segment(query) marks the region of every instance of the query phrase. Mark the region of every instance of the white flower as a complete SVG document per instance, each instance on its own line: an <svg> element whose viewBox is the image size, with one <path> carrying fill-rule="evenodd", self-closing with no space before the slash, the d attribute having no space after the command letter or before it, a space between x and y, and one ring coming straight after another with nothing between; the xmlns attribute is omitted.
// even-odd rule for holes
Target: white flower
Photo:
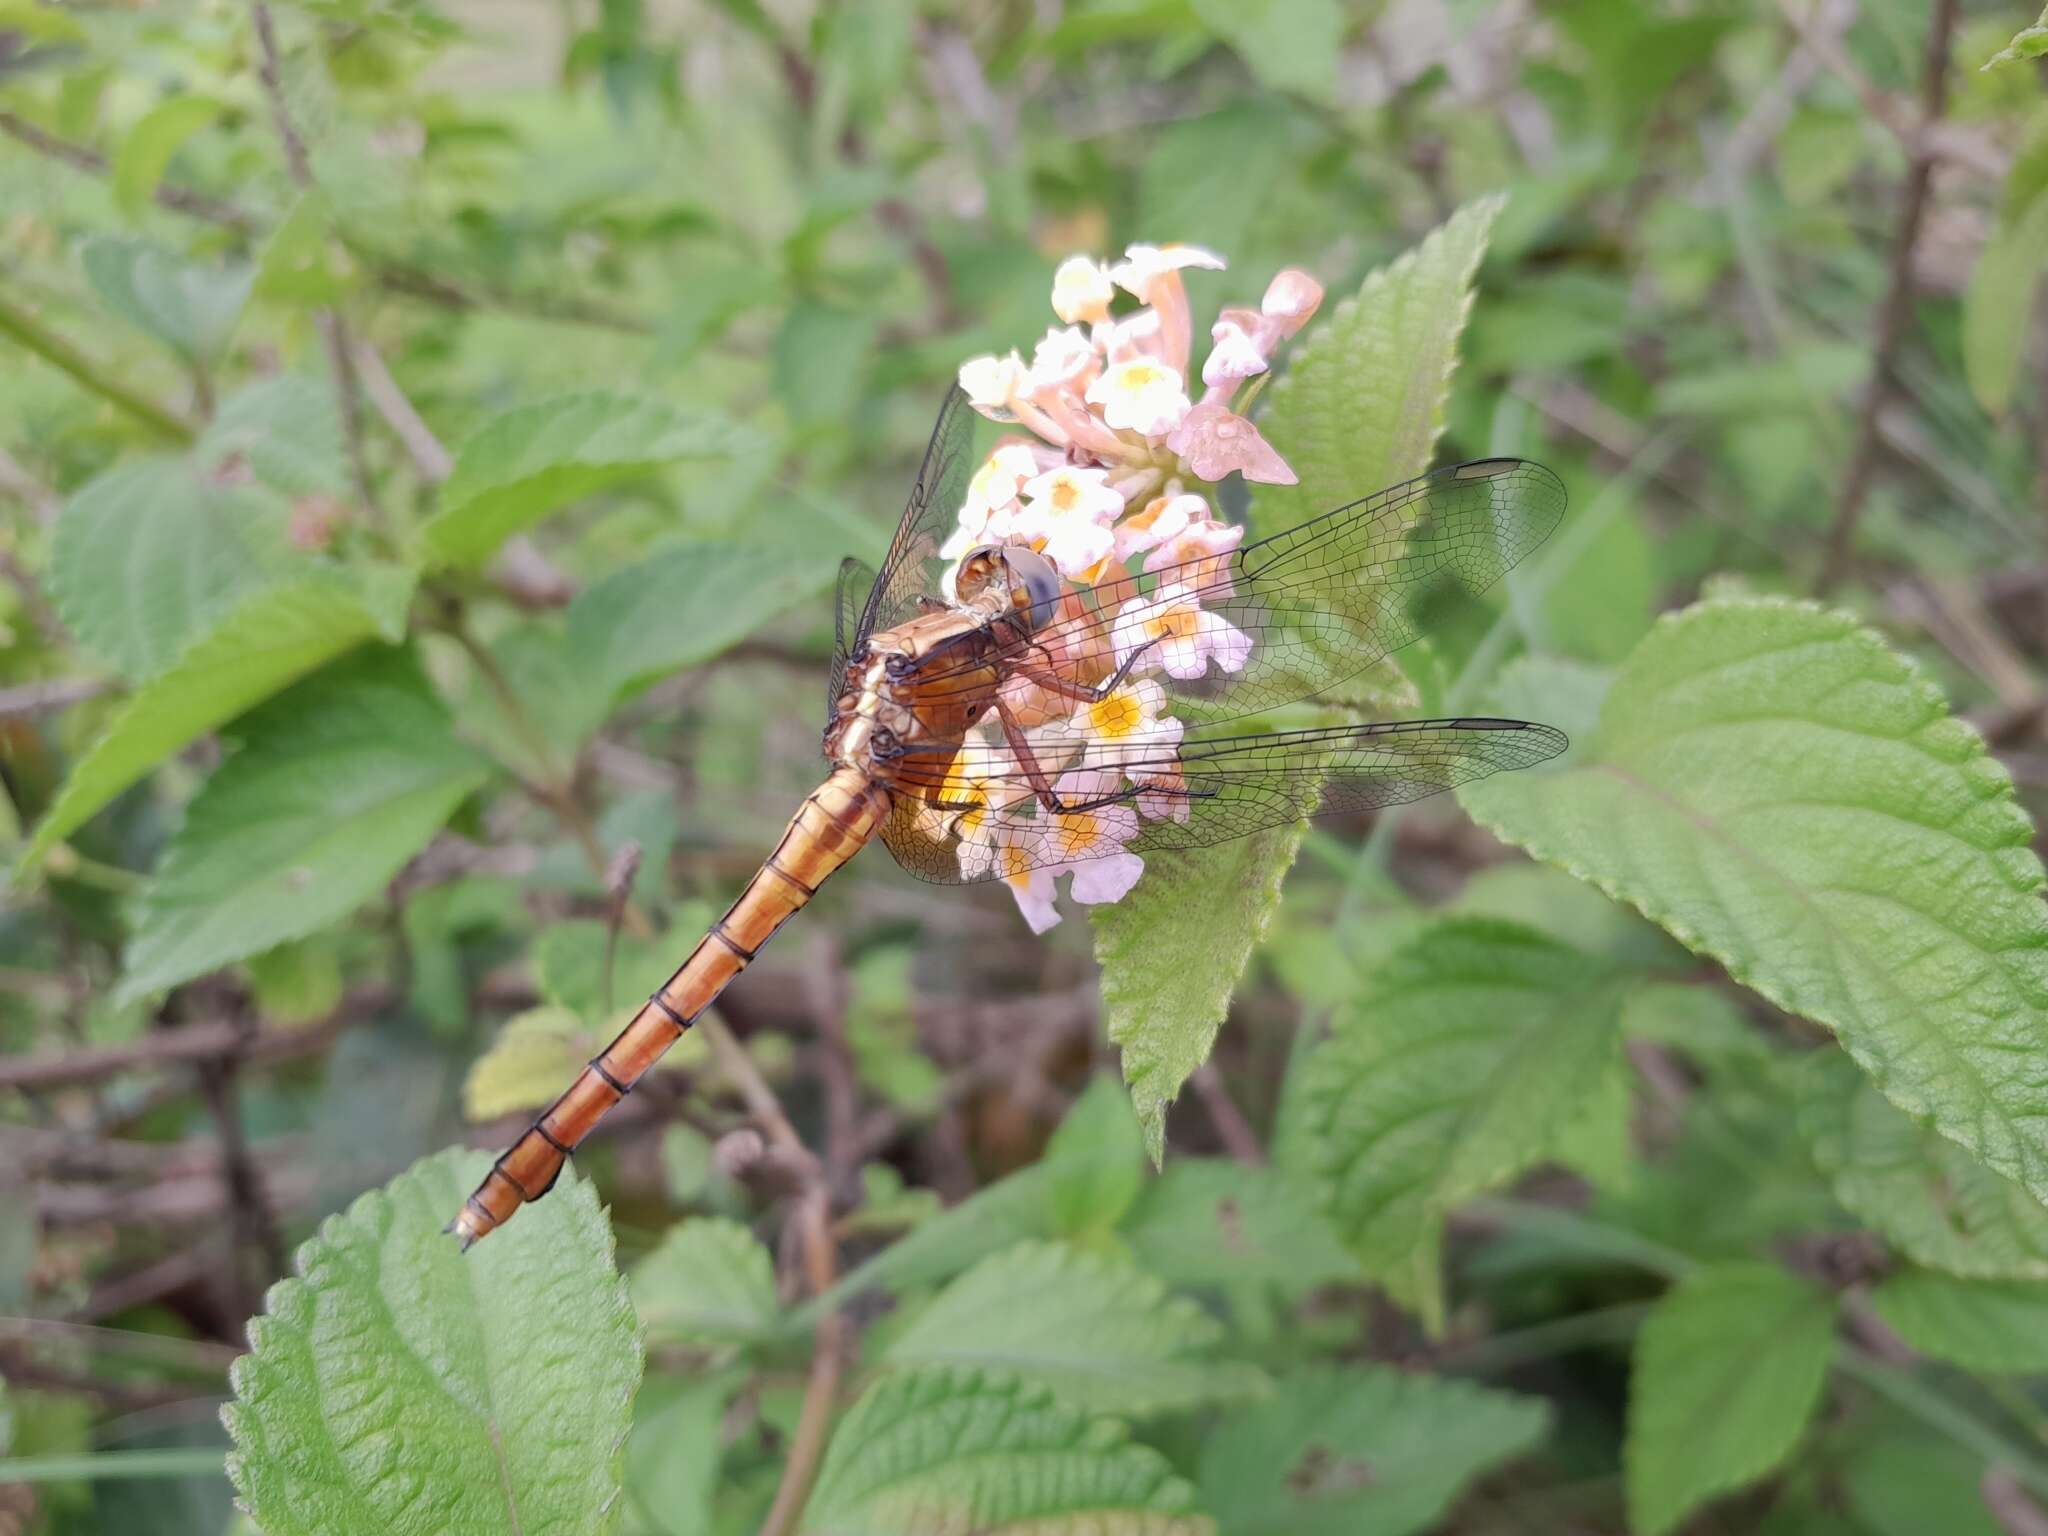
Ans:
<svg viewBox="0 0 2048 1536"><path fill-rule="evenodd" d="M971 879L995 875L1004 881L1033 932L1043 933L1061 921L1055 902L1057 876L1070 873L1073 899L1086 904L1118 901L1143 873L1144 860L1124 847L1139 831L1137 811L1126 801L1082 811L1039 815L1033 819L994 816L978 826L974 842L962 842L959 856L963 875ZM1066 802L1083 802L1118 792L1117 774L1082 769L1061 776L1054 790Z"/></svg>
<svg viewBox="0 0 2048 1536"><path fill-rule="evenodd" d="M1148 307L1140 309L1121 319L1094 327L1094 344L1099 346L1108 363L1112 365L1143 357L1160 358L1163 349L1161 316L1157 310Z"/></svg>
<svg viewBox="0 0 2048 1536"><path fill-rule="evenodd" d="M1166 714L1167 701L1164 688L1154 680L1144 679L1122 684L1102 700L1083 704L1069 717L1046 728L1047 746L1054 751L1079 749L1079 767L1123 771L1123 765L1138 765L1148 774L1156 763L1162 771L1175 757L1184 729L1182 722Z"/></svg>
<svg viewBox="0 0 2048 1536"><path fill-rule="evenodd" d="M1013 420L1009 408L1012 400L1028 387L1028 374L1019 354L1014 350L1005 356L985 355L968 360L958 370L958 380L971 405L983 414L997 420Z"/></svg>
<svg viewBox="0 0 2048 1536"><path fill-rule="evenodd" d="M1062 385L1081 385L1090 380L1099 369L1100 358L1089 336L1075 325L1064 328L1050 327L1035 348L1029 371L1030 385L1033 392Z"/></svg>
<svg viewBox="0 0 2048 1536"><path fill-rule="evenodd" d="M1116 558L1122 563L1139 553L1159 548L1180 536L1196 521L1208 519L1208 503L1199 495L1183 494L1174 496L1162 495L1151 499L1142 510L1121 520L1114 528Z"/></svg>
<svg viewBox="0 0 2048 1536"><path fill-rule="evenodd" d="M1168 434L1191 409L1179 372L1161 361L1138 357L1112 366L1087 389L1087 402L1101 407L1102 417L1109 427L1135 431L1150 438Z"/></svg>
<svg viewBox="0 0 2048 1536"><path fill-rule="evenodd" d="M1233 320L1219 319L1212 327L1213 347L1203 365L1202 377L1205 385L1229 384L1266 371L1270 365L1245 329Z"/></svg>
<svg viewBox="0 0 2048 1536"><path fill-rule="evenodd" d="M1153 573L1176 568L1172 584L1198 592L1202 598L1213 601L1231 596L1233 587L1228 556L1241 544L1245 531L1243 525L1224 524L1205 517L1194 521L1161 543L1145 560L1145 571Z"/></svg>
<svg viewBox="0 0 2048 1536"><path fill-rule="evenodd" d="M1062 262L1055 272L1051 297L1052 307L1062 322L1067 324L1092 323L1106 320L1114 289L1109 272L1099 263L1084 255L1075 255Z"/></svg>
<svg viewBox="0 0 2048 1536"><path fill-rule="evenodd" d="M1241 671L1249 658L1251 639L1219 615L1202 609L1192 591L1177 585L1128 603L1116 618L1112 633L1112 648L1118 665L1142 646L1148 647L1134 666L1140 672L1162 670L1174 678L1185 680L1205 676L1211 658L1225 674Z"/></svg>
<svg viewBox="0 0 2048 1536"><path fill-rule="evenodd" d="M1022 483L1021 492L1030 509L1059 520L1077 519L1091 521L1106 527L1123 511L1123 499L1109 484L1107 471L1100 468L1061 465Z"/></svg>
<svg viewBox="0 0 2048 1536"><path fill-rule="evenodd" d="M1125 260L1111 268L1108 275L1117 284L1147 304L1155 302L1155 286L1166 274L1190 267L1223 271L1227 264L1221 257L1201 247L1183 244L1152 245L1134 244L1127 247Z"/></svg>
<svg viewBox="0 0 2048 1536"><path fill-rule="evenodd" d="M959 858L963 874L974 879L991 869L1005 820L1002 813L1031 795L1014 758L1003 748L976 734L968 735L949 767L936 795L939 804L925 802L923 808L937 822L932 835L942 837L948 828L960 841Z"/></svg>

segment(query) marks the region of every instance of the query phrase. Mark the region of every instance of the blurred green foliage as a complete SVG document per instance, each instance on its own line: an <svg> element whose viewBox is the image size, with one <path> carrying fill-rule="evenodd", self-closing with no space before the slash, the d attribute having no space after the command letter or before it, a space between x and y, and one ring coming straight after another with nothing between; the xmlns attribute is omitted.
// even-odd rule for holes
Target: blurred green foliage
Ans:
<svg viewBox="0 0 2048 1536"><path fill-rule="evenodd" d="M2047 1506L2048 944L2034 816L2048 791L2048 412L2037 288L2048 254L2048 128L2038 23L2013 4L1108 0L66 5L0 0L0 822L12 870L0 945L0 1531L364 1531L1373 1533L2026 1531ZM1501 591L1453 607L1349 703L1420 716L1503 711L1569 730L1568 761L1360 823L1329 821L1151 874L1128 905L1033 940L1000 892L915 887L875 854L855 864L722 1004L738 1058L689 1040L578 1159L583 1174L464 1261L436 1231L484 1163L434 1149L504 1141L696 939L815 779L834 565L884 548L939 398L964 357L1034 342L1059 258L1170 239L1215 247L1232 270L1193 276L1197 320L1298 264L1331 296L1260 417L1305 486L1222 502L1265 532L1444 459L1520 453L1564 477L1573 513ZM215 1411L231 1389L236 1516Z"/></svg>

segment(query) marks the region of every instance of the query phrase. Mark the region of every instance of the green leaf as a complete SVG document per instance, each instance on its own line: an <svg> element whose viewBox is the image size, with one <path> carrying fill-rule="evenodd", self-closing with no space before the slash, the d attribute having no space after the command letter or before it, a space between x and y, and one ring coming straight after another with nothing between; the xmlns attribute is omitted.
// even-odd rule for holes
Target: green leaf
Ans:
<svg viewBox="0 0 2048 1536"><path fill-rule="evenodd" d="M1952 1142L1894 1106L1838 1052L1822 1052L1803 1064L1798 1079L1798 1128L1841 1204L1919 1264L1966 1277L2048 1280L2048 1209L2021 1185L1984 1167Z"/></svg>
<svg viewBox="0 0 2048 1536"><path fill-rule="evenodd" d="M2005 47L1993 55L1981 68L1987 70L2000 64L2021 62L2048 55L2048 8L2044 8L2042 15L2036 23L2018 32Z"/></svg>
<svg viewBox="0 0 2048 1536"><path fill-rule="evenodd" d="M336 304L344 299L361 274L352 257L334 236L333 211L324 192L317 190L302 194L271 233L258 258L255 293L265 300L307 307Z"/></svg>
<svg viewBox="0 0 2048 1536"><path fill-rule="evenodd" d="M537 1109L552 1102L579 1074L601 1041L591 1035L575 1011L555 1004L546 1004L517 1013L504 1023L489 1047L471 1063L462 1087L463 1114L472 1123L488 1121L516 1111Z"/></svg>
<svg viewBox="0 0 2048 1536"><path fill-rule="evenodd" d="M1356 1275L1356 1265L1333 1234L1309 1190L1282 1171L1213 1158L1177 1159L1138 1199L1118 1231L1142 1268L1175 1287L1262 1285L1278 1287L1289 1297Z"/></svg>
<svg viewBox="0 0 2048 1536"><path fill-rule="evenodd" d="M124 319L168 346L189 364L210 364L225 344L249 296L254 270L241 263L209 268L187 263L147 242L103 235L85 242L80 255L88 281L107 305Z"/></svg>
<svg viewBox="0 0 2048 1536"><path fill-rule="evenodd" d="M2036 198L2017 221L2009 224L2004 217L1982 251L1964 292L1962 336L1964 369L1973 394L1988 413L2001 417L2009 407L2022 362L2037 287L2048 264L2048 198Z"/></svg>
<svg viewBox="0 0 2048 1536"><path fill-rule="evenodd" d="M243 719L232 733L241 743L193 799L141 900L117 1000L135 999L328 926L375 896L491 771L487 760L454 738L448 716L408 653L379 648L320 673Z"/></svg>
<svg viewBox="0 0 2048 1536"><path fill-rule="evenodd" d="M678 460L720 457L731 451L735 440L730 426L715 419L687 415L659 402L598 392L576 395L516 408L497 417L463 444L450 477L442 487L438 508L420 531L427 553L434 563L480 565L507 538L555 510L605 488Z"/></svg>
<svg viewBox="0 0 2048 1536"><path fill-rule="evenodd" d="M1214 1536L1211 1522L1195 1512L1193 1491L1156 1451L1130 1442L1120 1425L1056 1402L1046 1390L1000 1372L932 1369L889 1374L870 1387L850 1410L832 1440L802 1527L816 1536L995 1536Z"/></svg>
<svg viewBox="0 0 2048 1536"><path fill-rule="evenodd" d="M710 921L709 908L693 902L676 911L672 932L643 940L621 932L614 948L607 939L607 924L597 919L572 919L552 924L534 945L533 960L538 985L546 1000L572 1010L589 1025L607 1024L619 1011L638 1008L675 970L686 950L677 943L691 944ZM605 968L608 949L612 951L611 1001L606 1003Z"/></svg>
<svg viewBox="0 0 2048 1536"><path fill-rule="evenodd" d="M1464 1485L1531 1449L1545 1434L1549 1414L1542 1402L1490 1391L1462 1381L1418 1375L1376 1366L1310 1368L1281 1381L1270 1398L1219 1421L1203 1444L1199 1477L1204 1502L1225 1536L1406 1536L1434 1526Z"/></svg>
<svg viewBox="0 0 2048 1536"><path fill-rule="evenodd" d="M1599 730L1577 767L1461 790L1466 809L1499 836L1625 900L1780 1007L1828 1026L1891 1099L2039 1194L2048 1190L2039 1043L2048 1033L2048 917L2029 819L2014 801L2008 776L1917 669L1848 616L1779 600L1709 601L1662 620L1626 664L1604 704Z"/></svg>
<svg viewBox="0 0 2048 1536"><path fill-rule="evenodd" d="M1630 1528L1644 1536L1661 1536L1707 1499L1747 1485L1773 1470L1791 1450L1818 1402L1833 1348L1834 1297L1771 1266L1733 1264L1700 1272L1680 1283L1659 1303L1637 1336L1624 1458Z"/></svg>
<svg viewBox="0 0 2048 1536"><path fill-rule="evenodd" d="M1376 273L1302 345L1287 375L1275 386L1263 429L1301 476L1296 487L1262 487L1253 509L1255 527L1274 532L1425 469L1443 425L1443 410L1474 273L1500 199L1476 202L1390 267ZM1155 1165L1164 1159L1165 1112L1190 1074L1207 1058L1249 956L1264 934L1305 829L1300 822L1209 850L1148 856L1147 876L1121 902L1091 908L1110 1039L1122 1049L1122 1064Z"/></svg>
<svg viewBox="0 0 2048 1536"><path fill-rule="evenodd" d="M1306 827L1298 823L1241 838L1214 849L1149 854L1145 877L1119 902L1090 908L1109 1040L1121 1050L1121 1065L1153 1164L1164 1162L1166 1112L1188 1077L1207 1059L1251 953L1264 936Z"/></svg>
<svg viewBox="0 0 2048 1536"><path fill-rule="evenodd" d="M1301 341L1286 372L1272 387L1260 429L1294 468L1300 482L1293 486L1260 486L1252 503L1254 531L1269 535L1425 471L1441 434L1459 338L1471 304L1471 285L1505 199L1492 195L1465 206L1414 250L1368 277L1357 295L1344 301Z"/></svg>
<svg viewBox="0 0 2048 1536"><path fill-rule="evenodd" d="M1335 93L1338 61L1346 28L1344 12L1337 0L1193 0L1193 10L1202 23L1240 55L1260 82L1272 91L1294 91L1318 101L1328 101Z"/></svg>
<svg viewBox="0 0 2048 1536"><path fill-rule="evenodd" d="M322 496L342 498L350 494L342 427L331 389L321 381L293 374L282 374L256 381L224 399L193 450L192 459L203 473L215 473L238 459L263 483L292 497Z"/></svg>
<svg viewBox="0 0 2048 1536"><path fill-rule="evenodd" d="M1987 1374L2036 1374L2048 1371L2048 1283L1965 1279L1928 1269L1910 1268L1892 1274L1871 1293L1871 1303L1882 1318L1909 1346L1923 1354Z"/></svg>
<svg viewBox="0 0 2048 1536"><path fill-rule="evenodd" d="M1280 1141L1283 1165L1316 1184L1337 1232L1368 1270L1436 1330L1441 1322L1439 1237L1443 1215L1464 1199L1500 1184L1555 1151L1570 1120L1587 1107L1617 1053L1622 984L1608 965L1527 929L1490 920L1451 918L1426 929L1368 976L1356 1004L1311 1056L1289 1101Z"/></svg>
<svg viewBox="0 0 2048 1536"><path fill-rule="evenodd" d="M571 602L568 617L570 652L582 674L613 696L713 658L773 621L790 607L828 587L838 562L832 541L822 535L808 540L736 544L729 540L694 540L668 545L584 590Z"/></svg>
<svg viewBox="0 0 2048 1536"><path fill-rule="evenodd" d="M771 1255L745 1226L724 1218L696 1217L670 1228L654 1251L634 1267L631 1279L633 1301L650 1339L663 1343L712 1344L744 1342L768 1336L774 1329L779 1313Z"/></svg>
<svg viewBox="0 0 2048 1536"><path fill-rule="evenodd" d="M49 593L66 625L85 647L131 680L144 680L164 670L188 641L218 615L278 574L287 558L285 510L270 495L205 479L184 459L152 459L124 465L93 479L68 499L56 523L48 579Z"/></svg>
<svg viewBox="0 0 2048 1536"><path fill-rule="evenodd" d="M626 1449L626 1497L637 1509L640 1523L630 1528L661 1536L701 1536L712 1530L713 1501L718 1489L725 1411L740 1382L730 1375L692 1376L685 1380L656 1377L644 1384L635 1402L632 1431Z"/></svg>
<svg viewBox="0 0 2048 1536"><path fill-rule="evenodd" d="M612 1527L631 1401L642 1363L631 1307L613 1266L611 1232L591 1186L567 1171L551 1195L466 1256L443 1234L442 1226L490 1164L480 1153L444 1153L426 1160L331 1219L297 1253L297 1277L274 1286L250 1330L252 1349L232 1370L235 1399L223 1412L234 1443L227 1466L241 1499L267 1536L386 1536L398 1530L432 1530L454 1536L500 1536L507 1531L598 1536Z"/></svg>
<svg viewBox="0 0 2048 1536"><path fill-rule="evenodd" d="M948 1286L896 1336L883 1357L889 1364L984 1366L1016 1371L1049 1387L1064 1400L1095 1410L1125 1413L1156 1412L1257 1393L1263 1380L1252 1367L1206 1359L1223 1333L1214 1318L1130 1264L1056 1244L1029 1242L995 1254Z"/></svg>
<svg viewBox="0 0 2048 1536"><path fill-rule="evenodd" d="M1141 1132L1127 1095L1110 1075L1094 1075L1051 1136L1041 1165L1046 1171L1053 1227L1061 1236L1084 1237L1113 1228L1137 1197L1146 1179L1145 1155Z"/></svg>
<svg viewBox="0 0 2048 1536"><path fill-rule="evenodd" d="M217 119L223 111L222 103L205 96L182 94L167 99L144 115L127 134L112 164L112 187L116 203L133 220L144 212L173 156L187 140Z"/></svg>
<svg viewBox="0 0 2048 1536"><path fill-rule="evenodd" d="M1146 232L1146 239L1199 244L1225 254L1238 252L1271 190L1289 168L1289 124L1286 112L1273 102L1255 97L1198 117L1181 118L1162 127L1140 169L1137 228Z"/></svg>
<svg viewBox="0 0 2048 1536"><path fill-rule="evenodd" d="M134 781L201 734L232 719L328 661L388 630L393 605L388 592L326 573L260 589L242 600L209 632L188 647L172 665L132 695L71 774L39 826L22 861L31 866Z"/></svg>

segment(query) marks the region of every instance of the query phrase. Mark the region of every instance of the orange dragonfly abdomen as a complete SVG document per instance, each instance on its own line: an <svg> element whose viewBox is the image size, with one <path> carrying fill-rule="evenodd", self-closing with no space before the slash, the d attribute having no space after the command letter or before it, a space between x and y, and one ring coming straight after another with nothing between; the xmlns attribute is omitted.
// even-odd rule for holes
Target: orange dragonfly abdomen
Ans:
<svg viewBox="0 0 2048 1536"><path fill-rule="evenodd" d="M821 884L871 839L891 811L892 794L860 767L841 766L803 802L773 851L739 897L674 974L572 1084L497 1161L449 1227L465 1249L503 1223L521 1205L548 1193L568 1156L783 925L806 905Z"/></svg>

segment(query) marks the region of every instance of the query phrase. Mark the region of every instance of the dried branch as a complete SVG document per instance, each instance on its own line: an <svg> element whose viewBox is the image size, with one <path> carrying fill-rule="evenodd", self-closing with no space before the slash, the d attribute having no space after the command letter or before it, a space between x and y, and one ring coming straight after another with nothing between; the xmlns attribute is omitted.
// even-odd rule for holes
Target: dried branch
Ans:
<svg viewBox="0 0 2048 1536"><path fill-rule="evenodd" d="M353 338L345 318L337 309L322 307L313 312L335 383L338 404L356 493L361 506L382 526L386 521L369 472L362 413L362 387L357 371ZM259 48L257 72L286 161L291 181L302 191L313 191L315 183L305 144L292 121L284 93L281 60L270 10L264 0L252 0L251 12Z"/></svg>
<svg viewBox="0 0 2048 1536"><path fill-rule="evenodd" d="M355 343L355 358L358 374L373 405L407 450L421 479L431 485L445 480L453 469L453 457L426 423L389 370L379 352L366 338Z"/></svg>
<svg viewBox="0 0 2048 1536"><path fill-rule="evenodd" d="M68 678L28 684L0 690L0 720L30 717L59 710L103 694L115 686L111 680L91 678Z"/></svg>
<svg viewBox="0 0 2048 1536"><path fill-rule="evenodd" d="M796 1132L774 1092L745 1049L714 1013L705 1013L695 1026L706 1038L714 1059L783 1158L803 1171L804 1186L793 1219L800 1240L807 1286L813 1295L825 1295L837 1277L837 1251L832 1232L830 1193L823 1169ZM796 1528L821 1461L842 1370L845 1341L844 1321L836 1309L823 1310L814 1328L812 1357L798 1422L771 1508L761 1527L761 1536L789 1536Z"/></svg>
<svg viewBox="0 0 2048 1536"><path fill-rule="evenodd" d="M1935 157L1933 132L1945 111L1951 36L1958 11L1957 0L1935 0L1929 24L1921 86L1921 116L1908 142L1910 160L1893 241L1887 286L1876 313L1872 364L1816 590L1826 596L1848 572L1857 530L1871 485L1881 433L1880 416L1894 377L1898 349L1904 336L1912 299L1914 254L1927 206Z"/></svg>
<svg viewBox="0 0 2048 1536"><path fill-rule="evenodd" d="M1192 1083L1224 1147L1237 1162L1253 1166L1264 1166L1267 1160L1265 1151L1251 1125L1231 1097L1213 1062L1206 1062L1192 1075Z"/></svg>
<svg viewBox="0 0 2048 1536"><path fill-rule="evenodd" d="M240 1026L231 1021L204 1022L152 1033L120 1045L0 1057L0 1091L35 1091L106 1080L125 1072L155 1070L226 1058L241 1051L251 1064L267 1064L319 1053L352 1023L390 1003L391 990L378 986L356 989L328 1019L305 1027L261 1029L244 1039Z"/></svg>
<svg viewBox="0 0 2048 1536"><path fill-rule="evenodd" d="M33 313L0 296L0 336L7 337L71 377L77 383L164 436L182 444L194 440L197 428L177 413L146 398L92 362L71 343L46 327Z"/></svg>
<svg viewBox="0 0 2048 1536"><path fill-rule="evenodd" d="M153 201L165 209L252 234L263 228L261 219L229 202L164 180L153 190ZM90 175L106 175L110 171L106 158L90 148L58 138L9 111L0 111L0 131L40 154Z"/></svg>

